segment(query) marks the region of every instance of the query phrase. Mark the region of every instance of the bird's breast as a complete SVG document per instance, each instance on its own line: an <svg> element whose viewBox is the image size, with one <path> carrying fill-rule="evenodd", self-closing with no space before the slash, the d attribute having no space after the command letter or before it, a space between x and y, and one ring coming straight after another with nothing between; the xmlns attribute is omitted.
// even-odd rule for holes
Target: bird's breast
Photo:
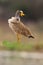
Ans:
<svg viewBox="0 0 43 65"><path fill-rule="evenodd" d="M10 24L12 20L13 19L8 19L8 23Z"/></svg>

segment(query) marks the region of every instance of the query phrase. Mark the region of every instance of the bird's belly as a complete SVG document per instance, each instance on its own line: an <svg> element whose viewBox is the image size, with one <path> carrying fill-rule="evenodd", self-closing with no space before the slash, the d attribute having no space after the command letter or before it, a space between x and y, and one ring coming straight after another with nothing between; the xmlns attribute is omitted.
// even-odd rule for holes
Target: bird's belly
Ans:
<svg viewBox="0 0 43 65"><path fill-rule="evenodd" d="M19 33L20 35L22 31L17 27L15 25L14 29L15 27L15 32Z"/></svg>

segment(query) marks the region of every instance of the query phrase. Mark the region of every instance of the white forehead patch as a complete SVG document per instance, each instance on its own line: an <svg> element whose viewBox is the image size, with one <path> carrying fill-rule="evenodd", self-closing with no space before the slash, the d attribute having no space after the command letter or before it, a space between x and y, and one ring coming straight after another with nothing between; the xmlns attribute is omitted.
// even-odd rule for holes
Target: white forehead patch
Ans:
<svg viewBox="0 0 43 65"><path fill-rule="evenodd" d="M19 12L24 12L22 10Z"/></svg>

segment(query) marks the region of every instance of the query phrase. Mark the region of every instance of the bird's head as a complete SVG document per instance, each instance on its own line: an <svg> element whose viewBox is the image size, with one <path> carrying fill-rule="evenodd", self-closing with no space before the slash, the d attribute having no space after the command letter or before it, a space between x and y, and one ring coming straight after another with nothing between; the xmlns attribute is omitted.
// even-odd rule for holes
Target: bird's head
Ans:
<svg viewBox="0 0 43 65"><path fill-rule="evenodd" d="M21 10L17 10L15 16L16 17L10 17L12 18L8 19L8 23L10 23L16 21L20 21L20 16L25 16L24 12Z"/></svg>
<svg viewBox="0 0 43 65"><path fill-rule="evenodd" d="M24 12L21 10L17 10L15 16L25 16Z"/></svg>

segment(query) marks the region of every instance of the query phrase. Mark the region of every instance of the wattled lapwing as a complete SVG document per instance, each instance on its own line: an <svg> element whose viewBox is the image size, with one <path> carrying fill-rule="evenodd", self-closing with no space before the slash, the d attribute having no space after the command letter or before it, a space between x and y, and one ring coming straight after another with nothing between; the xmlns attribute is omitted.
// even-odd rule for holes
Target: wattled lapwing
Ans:
<svg viewBox="0 0 43 65"><path fill-rule="evenodd" d="M34 38L34 35L33 37L30 31L26 25L24 25L20 19L20 16L24 16L25 15L22 10L17 10L15 14L15 17L10 17L12 18L8 19L9 26L12 30L15 34L16 32L17 38L17 40L20 41L21 37L21 35L23 35L29 38Z"/></svg>

